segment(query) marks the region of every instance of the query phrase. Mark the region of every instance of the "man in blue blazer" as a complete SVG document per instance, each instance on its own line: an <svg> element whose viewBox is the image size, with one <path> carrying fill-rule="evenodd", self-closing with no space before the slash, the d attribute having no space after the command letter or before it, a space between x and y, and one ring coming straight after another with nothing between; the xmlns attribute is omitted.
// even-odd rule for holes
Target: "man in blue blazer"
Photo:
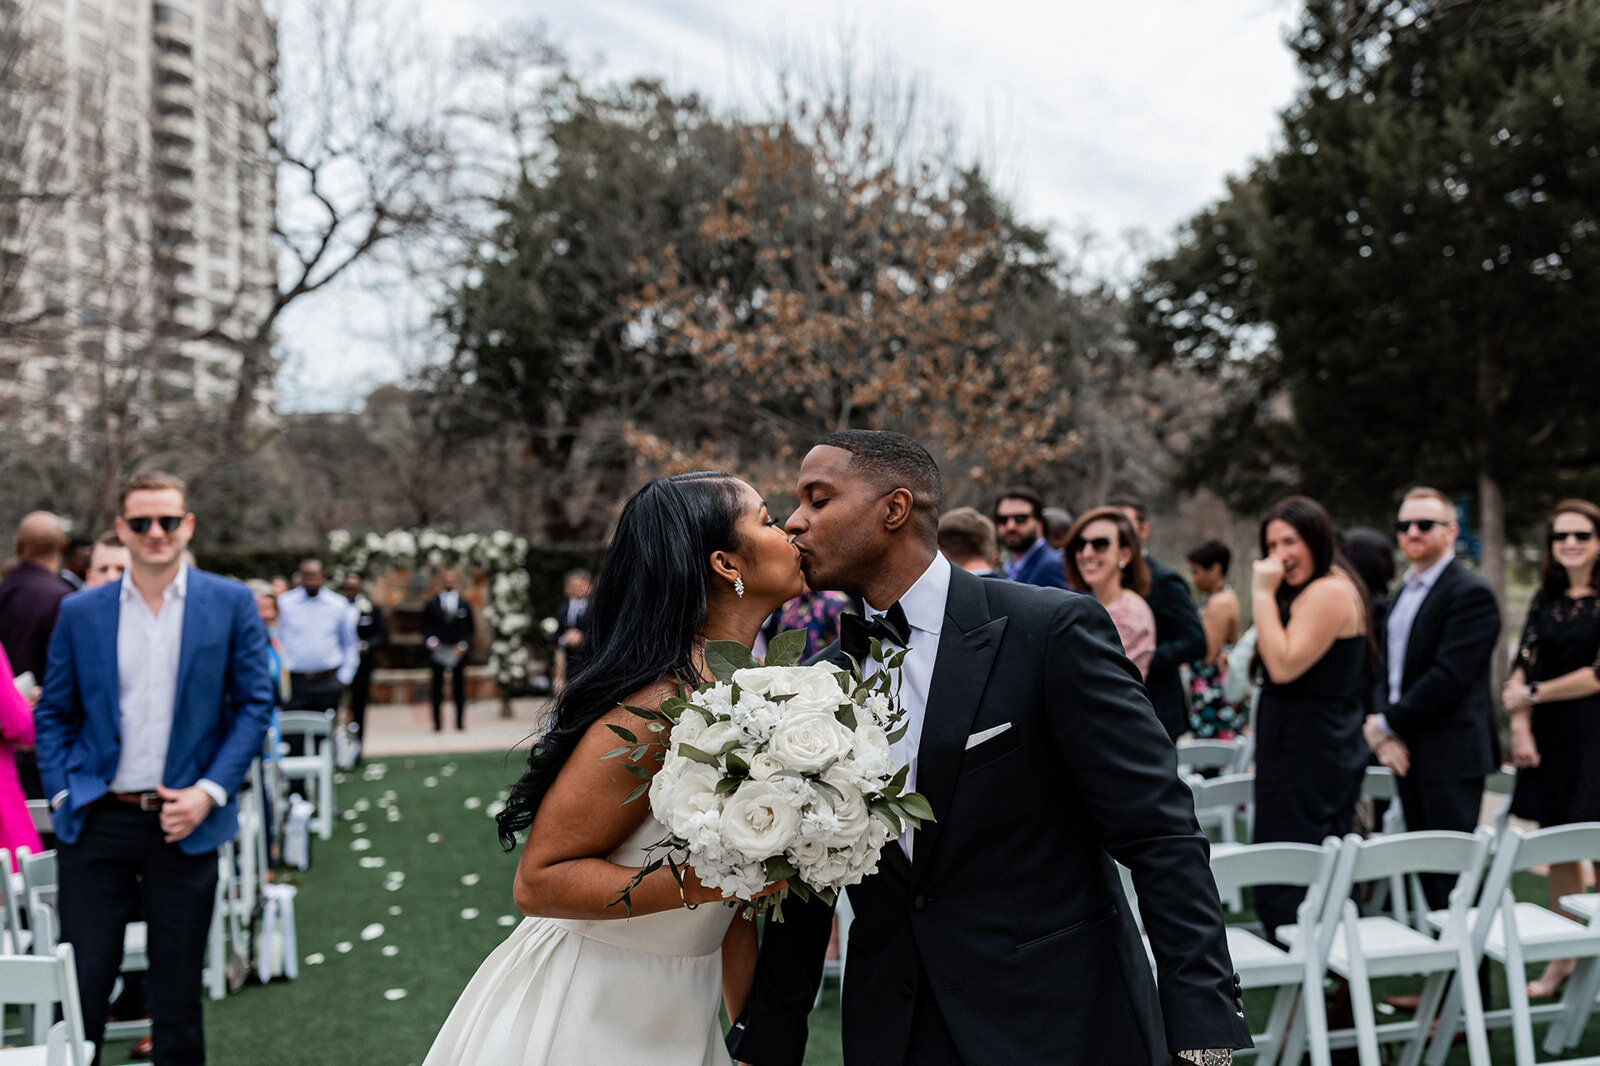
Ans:
<svg viewBox="0 0 1600 1066"><path fill-rule="evenodd" d="M121 962L125 924L137 912L148 924L148 998L156 1063L204 1064L201 976L218 875L216 848L237 833L236 793L262 744L274 700L265 633L252 596L243 585L188 567L182 560L196 520L187 512L184 483L170 474L138 474L123 487L118 529L132 562L122 580L64 599L50 646L44 690L35 711L39 765L58 840L61 937L75 946L86 1036L102 1041L109 999Z"/></svg>
<svg viewBox="0 0 1600 1066"><path fill-rule="evenodd" d="M1037 586L1064 589L1066 584L1062 552L1050 545L1044 535L1043 502L1037 491L1027 486L1014 486L1004 491L996 501L994 519L999 540L1007 547L1009 558L1005 566L1005 576L1013 581Z"/></svg>

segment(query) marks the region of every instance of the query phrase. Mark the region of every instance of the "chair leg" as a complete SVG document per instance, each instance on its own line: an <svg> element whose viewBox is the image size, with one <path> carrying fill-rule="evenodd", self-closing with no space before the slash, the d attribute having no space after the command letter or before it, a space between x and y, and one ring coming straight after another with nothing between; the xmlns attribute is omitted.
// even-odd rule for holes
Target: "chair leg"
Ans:
<svg viewBox="0 0 1600 1066"><path fill-rule="evenodd" d="M1507 936L1506 983L1511 1012L1514 1053L1517 1066L1535 1066L1536 1062L1530 1013L1530 1006L1526 989L1526 972L1515 937Z"/></svg>
<svg viewBox="0 0 1600 1066"><path fill-rule="evenodd" d="M1264 1032L1254 1037L1258 1053L1256 1060L1257 1066L1273 1066L1280 1061L1284 1049L1287 1032L1300 988L1295 985L1285 985L1277 988Z"/></svg>
<svg viewBox="0 0 1600 1066"><path fill-rule="evenodd" d="M1491 1066L1481 992L1477 977L1477 967L1464 928L1458 942L1457 984L1461 989L1461 998L1463 1002L1470 1063L1474 1066Z"/></svg>
<svg viewBox="0 0 1600 1066"><path fill-rule="evenodd" d="M1578 971L1572 980L1582 978L1575 1011L1567 1022L1565 1048L1575 1047L1581 1042L1600 989L1600 958L1580 959Z"/></svg>
<svg viewBox="0 0 1600 1066"><path fill-rule="evenodd" d="M1431 1024L1436 1018L1449 974L1443 971L1428 975L1421 993L1418 1007L1414 1017L1414 1030L1401 1055L1398 1066L1418 1066L1426 1046Z"/></svg>
<svg viewBox="0 0 1600 1066"><path fill-rule="evenodd" d="M1376 1032L1377 1025L1370 986L1357 928L1358 916L1354 902L1347 900L1344 905L1344 929L1349 967L1348 979L1351 1005L1355 1024L1358 1055L1361 1066L1380 1066L1381 1062Z"/></svg>
<svg viewBox="0 0 1600 1066"><path fill-rule="evenodd" d="M1301 1016L1292 1027L1293 1040L1286 1038L1285 1049L1279 1060L1287 1066L1298 1066L1301 1052L1300 1047L1303 1020L1303 1031L1313 1066L1332 1066L1325 998L1323 994L1322 973L1308 975L1304 986Z"/></svg>
<svg viewBox="0 0 1600 1066"><path fill-rule="evenodd" d="M1452 981L1443 1007L1439 1014L1437 1028L1433 1039L1429 1046L1425 1061L1427 1066L1443 1066L1444 1061L1449 1052L1456 1033L1460 1028L1460 1019L1463 1008L1459 981Z"/></svg>

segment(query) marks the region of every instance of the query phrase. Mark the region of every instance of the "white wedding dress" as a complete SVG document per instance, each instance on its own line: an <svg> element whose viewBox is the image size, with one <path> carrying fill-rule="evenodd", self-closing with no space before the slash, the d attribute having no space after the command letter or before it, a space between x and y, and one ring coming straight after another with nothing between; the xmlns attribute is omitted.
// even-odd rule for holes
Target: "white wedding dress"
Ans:
<svg viewBox="0 0 1600 1066"><path fill-rule="evenodd" d="M712 905L629 918L591 921L525 918L471 979L435 1040L423 1066L729 1066L719 1015L721 1000L721 944L734 912L728 907ZM609 859L623 866L642 866L645 847L667 835L664 826L651 817Z"/></svg>

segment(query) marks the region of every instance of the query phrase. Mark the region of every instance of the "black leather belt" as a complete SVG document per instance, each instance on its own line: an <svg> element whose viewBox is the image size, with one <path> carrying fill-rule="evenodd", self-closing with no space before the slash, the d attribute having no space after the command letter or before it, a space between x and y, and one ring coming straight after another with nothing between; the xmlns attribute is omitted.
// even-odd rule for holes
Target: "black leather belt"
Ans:
<svg viewBox="0 0 1600 1066"><path fill-rule="evenodd" d="M290 671L291 680L297 678L308 680L322 680L336 677L337 671L336 667L324 670L307 672L302 672Z"/></svg>

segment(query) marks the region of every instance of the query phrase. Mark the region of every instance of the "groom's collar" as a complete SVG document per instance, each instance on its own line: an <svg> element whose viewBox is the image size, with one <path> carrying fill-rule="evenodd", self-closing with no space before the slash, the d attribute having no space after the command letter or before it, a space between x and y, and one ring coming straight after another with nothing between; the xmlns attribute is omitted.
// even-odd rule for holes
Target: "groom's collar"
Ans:
<svg viewBox="0 0 1600 1066"><path fill-rule="evenodd" d="M936 551L932 560L919 578L899 599L899 603L913 629L936 635L941 633L951 576L951 565L942 553ZM870 621L882 615L887 608L879 610L867 603L865 616Z"/></svg>

